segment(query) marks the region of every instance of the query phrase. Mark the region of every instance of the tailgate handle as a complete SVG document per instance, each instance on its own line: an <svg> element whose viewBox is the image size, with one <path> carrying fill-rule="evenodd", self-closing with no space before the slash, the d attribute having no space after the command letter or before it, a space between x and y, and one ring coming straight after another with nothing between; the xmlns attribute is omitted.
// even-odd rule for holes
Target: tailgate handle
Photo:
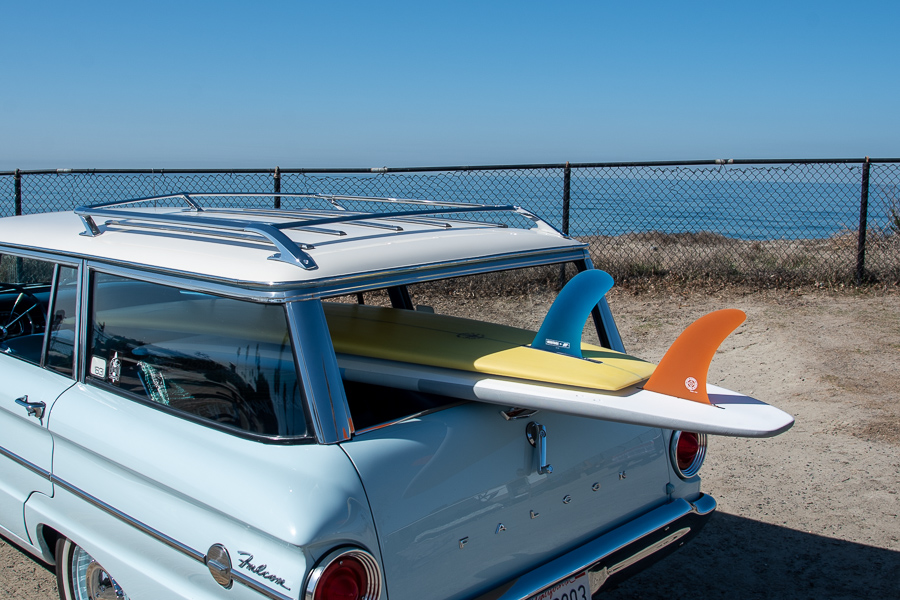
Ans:
<svg viewBox="0 0 900 600"><path fill-rule="evenodd" d="M546 428L542 425L533 421L526 426L526 436L529 443L537 450L539 461L538 474L550 474L553 470L552 465L547 463L547 435Z"/></svg>
<svg viewBox="0 0 900 600"><path fill-rule="evenodd" d="M26 395L15 400L15 403L26 408L29 416L33 416L38 419L42 419L43 414L46 406L44 402L28 402L28 396Z"/></svg>

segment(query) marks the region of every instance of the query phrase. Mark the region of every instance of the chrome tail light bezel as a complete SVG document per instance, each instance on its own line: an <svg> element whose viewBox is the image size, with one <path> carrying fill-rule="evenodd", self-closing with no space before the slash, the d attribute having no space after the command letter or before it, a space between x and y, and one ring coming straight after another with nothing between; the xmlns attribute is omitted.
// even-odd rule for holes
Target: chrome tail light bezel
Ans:
<svg viewBox="0 0 900 600"><path fill-rule="evenodd" d="M377 561L373 555L365 550L354 547L343 547L332 551L320 559L310 572L308 577L304 596L304 600L315 600L317 589L326 570L335 563L348 558L354 559L360 563L365 571L368 581L368 585L361 600L378 600L381 595L382 584L381 569Z"/></svg>
<svg viewBox="0 0 900 600"><path fill-rule="evenodd" d="M703 433L688 432L677 430L673 432L670 444L670 462L675 473L682 479L686 480L695 477L699 472L704 462L707 451L707 434ZM696 436L698 448L696 453L688 466L683 469L679 467L678 447L682 434L688 434Z"/></svg>

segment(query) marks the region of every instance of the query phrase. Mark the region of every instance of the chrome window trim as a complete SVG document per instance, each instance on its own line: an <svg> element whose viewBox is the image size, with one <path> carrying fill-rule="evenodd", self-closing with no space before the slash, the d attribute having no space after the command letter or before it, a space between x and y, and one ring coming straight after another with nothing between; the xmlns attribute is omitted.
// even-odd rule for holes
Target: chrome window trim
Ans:
<svg viewBox="0 0 900 600"><path fill-rule="evenodd" d="M56 252L51 250L47 250L36 247L29 247L6 244L0 245L0 254L8 254L50 262L76 268L81 264L81 259L73 256Z"/></svg>
<svg viewBox="0 0 900 600"><path fill-rule="evenodd" d="M327 285L319 285L307 293L306 289L321 282L317 281L304 282L297 285L297 297L328 297L345 295L367 290L399 285L408 285L446 278L468 276L497 271L553 265L584 260L588 255L584 248L555 251L537 251L533 252L497 255L475 259L426 264L412 267L368 272L331 278L327 280Z"/></svg>
<svg viewBox="0 0 900 600"><path fill-rule="evenodd" d="M215 283L200 279L188 273L156 270L133 263L112 263L103 261L87 260L85 264L89 273L96 272L124 277L146 282L175 287L186 291L207 293L237 299L263 303L283 301L284 294L269 292L261 292L243 287L235 283Z"/></svg>
<svg viewBox="0 0 900 600"><path fill-rule="evenodd" d="M284 436L260 434L226 425L222 425L198 415L179 409L166 406L152 401L135 393L119 389L106 382L90 379L82 384L106 393L113 394L151 409L163 412L175 418L231 436L269 445L300 445L317 443L312 429L305 436ZM304 407L308 411L308 407L304 403ZM307 418L307 427L309 430L309 423Z"/></svg>
<svg viewBox="0 0 900 600"><path fill-rule="evenodd" d="M77 304L77 310L78 318L76 342L76 361L75 368L76 380L80 383L85 383L87 370L87 352L80 350L82 346L86 345L88 338L88 333L87 329L90 316L88 313L88 299L90 295L90 269L88 263L82 262L79 272L79 281L80 283Z"/></svg>
<svg viewBox="0 0 900 600"><path fill-rule="evenodd" d="M82 288L83 262L78 261L77 265L62 264L58 262L55 264L47 323L41 358L41 367L65 377L78 381L80 350L80 339L84 339L80 335ZM61 268L73 268L76 273L76 279L78 283L76 287L75 312L76 317L75 330L75 337L73 349L73 371L71 375L65 375L49 367L45 363L50 344L52 334L51 325L56 309L60 272Z"/></svg>
<svg viewBox="0 0 900 600"><path fill-rule="evenodd" d="M46 324L39 363L32 363L43 369L50 370L45 365L45 357L48 349L51 332L50 323L56 301L56 293L59 268L62 266L76 269L80 281L81 281L83 262L70 256L47 251L23 249L14 245L0 245L0 255L7 255L53 263L54 267L51 284L50 299L45 317ZM77 381L77 369L79 350L79 344L76 336L74 352L75 367L73 374L70 378ZM81 298L81 294L76 292L76 315L80 314L78 308ZM76 334L79 326L76 322Z"/></svg>
<svg viewBox="0 0 900 600"><path fill-rule="evenodd" d="M354 435L361 435L400 423L412 419L418 418L441 411L452 408L471 403L471 401L465 400L460 400L436 408L432 408L374 425L361 429L355 430Z"/></svg>
<svg viewBox="0 0 900 600"><path fill-rule="evenodd" d="M307 430L305 435L282 436L256 433L222 425L185 411L155 403L139 395L124 391L100 381L87 379L87 352L85 358L76 365L79 371L79 383L117 395L150 408L164 412L180 419L230 435L262 443L290 445L314 443L316 439L315 431L310 428L311 414L307 399L310 392L306 370L301 370L299 360L300 350L297 339L292 332L298 329L291 321L289 304L277 303L283 305L285 312L285 322L291 337L294 366L300 378L300 387L303 394ZM136 281L164 285L182 290L212 293L204 290L195 290L186 285L182 285L185 281L175 278L161 279L145 277L142 271L97 269L88 264L87 276L81 278L81 291L80 298L84 299L80 313L81 322L80 335L85 349L90 341L90 333L88 329L91 318L90 312L91 274L95 272L128 278ZM227 295L221 294L221 296L240 301L252 301L252 299L233 294ZM264 302L258 302L262 304L271 304Z"/></svg>
<svg viewBox="0 0 900 600"><path fill-rule="evenodd" d="M113 517L192 559L206 566L207 555L189 546L132 517L55 475L49 474L48 478L53 483ZM292 598L267 587L239 572L232 571L232 576L237 582L274 600L292 600Z"/></svg>
<svg viewBox="0 0 900 600"><path fill-rule="evenodd" d="M79 261L77 268L78 285L76 295L76 332L74 352L73 378L77 381L82 381L84 371L82 369L82 357L83 355L82 346L85 339L83 331L85 324L84 311L86 308L86 297L84 289L87 271L84 261Z"/></svg>
<svg viewBox="0 0 900 600"><path fill-rule="evenodd" d="M160 281L172 278L187 282L194 290L264 301L284 301L343 294L389 285L401 285L453 276L463 276L498 270L504 270L579 261L589 258L588 245L580 243L571 246L487 255L472 258L421 264L396 269L392 268L313 279L305 279L276 282L251 281L216 277L179 269L167 269L133 261L117 260L87 254L75 253L67 255L56 254L52 251L30 246L8 245L3 247L16 249L13 253L55 260L59 256L59 262L75 266L81 261L85 261L89 268L115 273L120 269L140 273L142 278L159 277Z"/></svg>
<svg viewBox="0 0 900 600"><path fill-rule="evenodd" d="M47 310L45 317L45 332L38 364L42 369L47 369L45 361L49 348L49 343L52 330L53 317L56 303L56 297L60 267L59 263L55 263L53 267L53 272L51 282L51 288Z"/></svg>
<svg viewBox="0 0 900 600"><path fill-rule="evenodd" d="M287 308L288 324L295 350L298 372L301 379L308 413L315 437L321 444L332 444L349 440L355 431L341 380L340 372L328 329L321 300L315 299L289 302Z"/></svg>

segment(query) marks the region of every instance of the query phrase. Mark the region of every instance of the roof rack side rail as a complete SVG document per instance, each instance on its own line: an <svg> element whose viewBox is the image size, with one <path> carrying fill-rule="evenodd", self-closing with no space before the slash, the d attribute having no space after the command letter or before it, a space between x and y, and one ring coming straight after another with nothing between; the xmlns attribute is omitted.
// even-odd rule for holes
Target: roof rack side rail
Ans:
<svg viewBox="0 0 900 600"><path fill-rule="evenodd" d="M389 197L346 195L336 194L281 192L276 193L270 192L257 193L247 192L228 192L224 193L206 192L197 192L189 194L196 198L219 197L255 197L266 198L270 197L291 198L306 198L327 200L338 209L346 210L336 202L340 200L400 204L422 205L456 207L472 207L489 206L482 203L438 200Z"/></svg>
<svg viewBox="0 0 900 600"><path fill-rule="evenodd" d="M507 212L515 213L531 221L539 232L567 237L540 217L518 206L512 205L489 205L469 203L357 196L287 193L182 193L118 201L78 207L74 211L82 220L86 230L82 235L95 237L103 233L93 218L123 219L114 224L140 228L140 222L164 223L212 231L239 231L265 238L280 251L269 258L295 265L307 270L319 268L312 257L303 250L311 245L296 242L285 235L284 230L298 230L315 231L325 225L353 222L363 225L404 231L402 227L385 226L372 221L379 220L402 222L440 215ZM201 197L266 197L275 195L323 199L330 201L339 216L328 216L326 211L292 210L276 211L252 209L216 209L204 210L195 199ZM411 205L421 207L411 210L392 210L381 212L362 212L350 211L338 204L337 200L349 200ZM188 205L183 212L143 212L116 209L131 204L177 199ZM212 215L221 210L225 212L277 216L287 219L281 222L216 218ZM507 227L505 223L470 221L486 226ZM344 232L319 230L320 233L344 235Z"/></svg>
<svg viewBox="0 0 900 600"><path fill-rule="evenodd" d="M514 206L515 212L534 223L537 230L545 233L549 233L565 237L570 237L555 227L545 220L533 213L518 206Z"/></svg>
<svg viewBox="0 0 900 600"><path fill-rule="evenodd" d="M190 209L199 212L205 210L191 197L198 195L185 192L181 192L171 194L137 198L100 203L78 207L75 211L103 208L108 208L138 203L180 198L187 204Z"/></svg>
<svg viewBox="0 0 900 600"><path fill-rule="evenodd" d="M329 200L333 203L338 200L361 201L402 204L456 207L477 207L490 206L480 203L470 203L466 202L425 199L400 198L392 197L362 196L341 195L332 194L314 194L317 197Z"/></svg>
<svg viewBox="0 0 900 600"><path fill-rule="evenodd" d="M285 235L278 227L271 224L251 221L218 219L205 217L198 218L177 214L136 213L104 208L78 207L74 212L82 218L87 230L81 234L94 238L102 233L93 220L94 216L108 217L127 220L131 225L136 221L144 221L183 224L191 227L211 230L240 231L259 235L268 239L280 252L268 258L275 260L295 265L307 270L319 268L312 257L301 249L298 244Z"/></svg>

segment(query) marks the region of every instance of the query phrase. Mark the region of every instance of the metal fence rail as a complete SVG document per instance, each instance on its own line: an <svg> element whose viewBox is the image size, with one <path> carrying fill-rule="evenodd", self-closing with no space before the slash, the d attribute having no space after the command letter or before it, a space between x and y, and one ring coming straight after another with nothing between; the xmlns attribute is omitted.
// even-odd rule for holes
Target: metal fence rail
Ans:
<svg viewBox="0 0 900 600"><path fill-rule="evenodd" d="M27 170L0 173L0 212L3 216L68 209L84 204L180 192L291 192L422 198L525 206L571 235L590 243L594 263L620 279L665 275L684 278L721 278L762 283L833 283L875 281L900 284L900 159L864 159L814 160L718 160L698 161L357 169L108 170ZM290 206L289 198L255 199L277 208Z"/></svg>

